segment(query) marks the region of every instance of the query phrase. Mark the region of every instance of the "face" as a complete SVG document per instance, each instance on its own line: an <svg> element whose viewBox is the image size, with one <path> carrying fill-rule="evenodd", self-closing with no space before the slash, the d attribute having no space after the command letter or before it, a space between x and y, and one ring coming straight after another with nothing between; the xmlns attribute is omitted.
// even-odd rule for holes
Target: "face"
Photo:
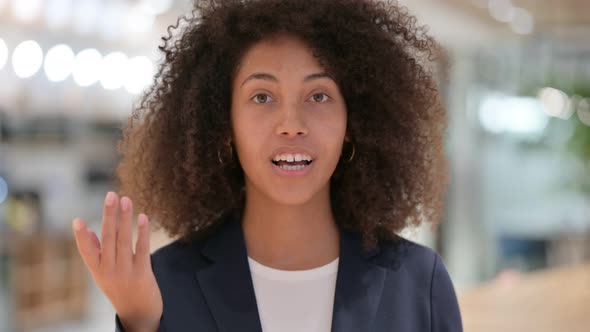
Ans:
<svg viewBox="0 0 590 332"><path fill-rule="evenodd" d="M329 181L339 160L346 131L346 109L344 100L335 81L328 76L305 43L297 38L283 35L275 38L261 41L250 48L242 57L232 85L232 96L231 117L233 141L241 165L245 173L247 197L253 194L263 195L279 203L290 205L304 204L320 193L329 193ZM296 166L307 162L297 162L298 154L305 159L306 155L312 158L311 164ZM295 157L292 162L272 162L278 154L289 161L291 156Z"/></svg>

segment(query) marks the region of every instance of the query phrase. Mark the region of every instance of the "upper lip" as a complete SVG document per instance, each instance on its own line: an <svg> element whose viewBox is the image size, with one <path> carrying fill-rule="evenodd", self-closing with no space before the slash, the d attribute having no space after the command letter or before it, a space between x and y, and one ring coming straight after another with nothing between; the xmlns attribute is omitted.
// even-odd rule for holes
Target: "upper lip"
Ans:
<svg viewBox="0 0 590 332"><path fill-rule="evenodd" d="M290 154L304 154L309 156L314 160L316 159L315 155L309 150L305 148L301 147L281 147L275 150L274 150L270 157L271 162L277 155Z"/></svg>

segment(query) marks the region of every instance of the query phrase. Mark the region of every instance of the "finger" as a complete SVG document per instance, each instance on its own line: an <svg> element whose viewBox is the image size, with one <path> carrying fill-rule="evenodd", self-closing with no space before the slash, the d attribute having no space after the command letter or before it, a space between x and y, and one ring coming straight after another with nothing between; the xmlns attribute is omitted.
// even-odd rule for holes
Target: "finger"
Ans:
<svg viewBox="0 0 590 332"><path fill-rule="evenodd" d="M91 229L87 229L88 237L89 235L90 239L94 246L100 249L101 248L100 243L97 236Z"/></svg>
<svg viewBox="0 0 590 332"><path fill-rule="evenodd" d="M114 265L115 261L116 243L116 231L118 215L118 195L113 192L108 192L103 206L103 214L101 230L101 240L102 248L100 261L101 265Z"/></svg>
<svg viewBox="0 0 590 332"><path fill-rule="evenodd" d="M97 268L99 264L100 248L97 244L98 240L94 241L90 235L86 225L80 218L74 218L72 225L78 250L83 260L89 269L93 271Z"/></svg>
<svg viewBox="0 0 590 332"><path fill-rule="evenodd" d="M131 263L133 258L132 243L132 231L133 227L132 223L133 215L133 205L131 200L126 196L121 199L120 206L120 212L119 225L117 233L117 239L116 258L117 264L122 263Z"/></svg>
<svg viewBox="0 0 590 332"><path fill-rule="evenodd" d="M134 260L137 268L141 270L149 267L150 261L150 223L146 215L142 213L140 213L137 221L138 225L137 238Z"/></svg>

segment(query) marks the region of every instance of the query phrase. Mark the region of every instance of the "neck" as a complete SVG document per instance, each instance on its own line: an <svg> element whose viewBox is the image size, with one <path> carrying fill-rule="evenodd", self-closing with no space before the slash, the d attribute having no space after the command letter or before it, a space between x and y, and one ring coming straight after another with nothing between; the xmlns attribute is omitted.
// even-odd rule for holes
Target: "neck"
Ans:
<svg viewBox="0 0 590 332"><path fill-rule="evenodd" d="M329 186L303 205L283 205L264 196L250 192L247 198L242 223L246 248L249 256L253 259L262 264L273 268L285 270L301 270L313 268L327 264L339 256L339 231L332 213L329 194Z"/></svg>

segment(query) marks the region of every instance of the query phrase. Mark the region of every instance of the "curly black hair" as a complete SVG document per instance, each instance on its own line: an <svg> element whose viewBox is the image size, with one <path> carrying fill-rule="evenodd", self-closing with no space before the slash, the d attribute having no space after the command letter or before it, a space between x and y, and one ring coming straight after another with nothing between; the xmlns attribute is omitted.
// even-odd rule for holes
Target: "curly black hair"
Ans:
<svg viewBox="0 0 590 332"><path fill-rule="evenodd" d="M231 133L230 115L231 103L231 86L241 57L254 43L282 32L300 37L309 45L320 64L335 80L345 100L347 111L347 136L351 137L356 152L351 163L338 163L330 181L330 199L336 221L341 227L361 233L366 247L374 247L380 239L395 239L404 227L429 221L436 225L441 217L447 181L447 163L443 150L443 137L446 126L446 111L442 104L435 74L437 59L445 59L445 52L427 32L427 27L417 25L416 18L397 2L369 0L316 0L312 2L297 0L195 0L193 11L169 27L160 49L164 55L153 83L144 93L129 118L118 146L122 159L116 170L116 181L121 193L133 199L137 208L143 211L172 237L187 241L206 233L229 211L242 211L245 201L244 174L237 158L227 164L220 164L220 152L228 151L227 143Z"/></svg>

